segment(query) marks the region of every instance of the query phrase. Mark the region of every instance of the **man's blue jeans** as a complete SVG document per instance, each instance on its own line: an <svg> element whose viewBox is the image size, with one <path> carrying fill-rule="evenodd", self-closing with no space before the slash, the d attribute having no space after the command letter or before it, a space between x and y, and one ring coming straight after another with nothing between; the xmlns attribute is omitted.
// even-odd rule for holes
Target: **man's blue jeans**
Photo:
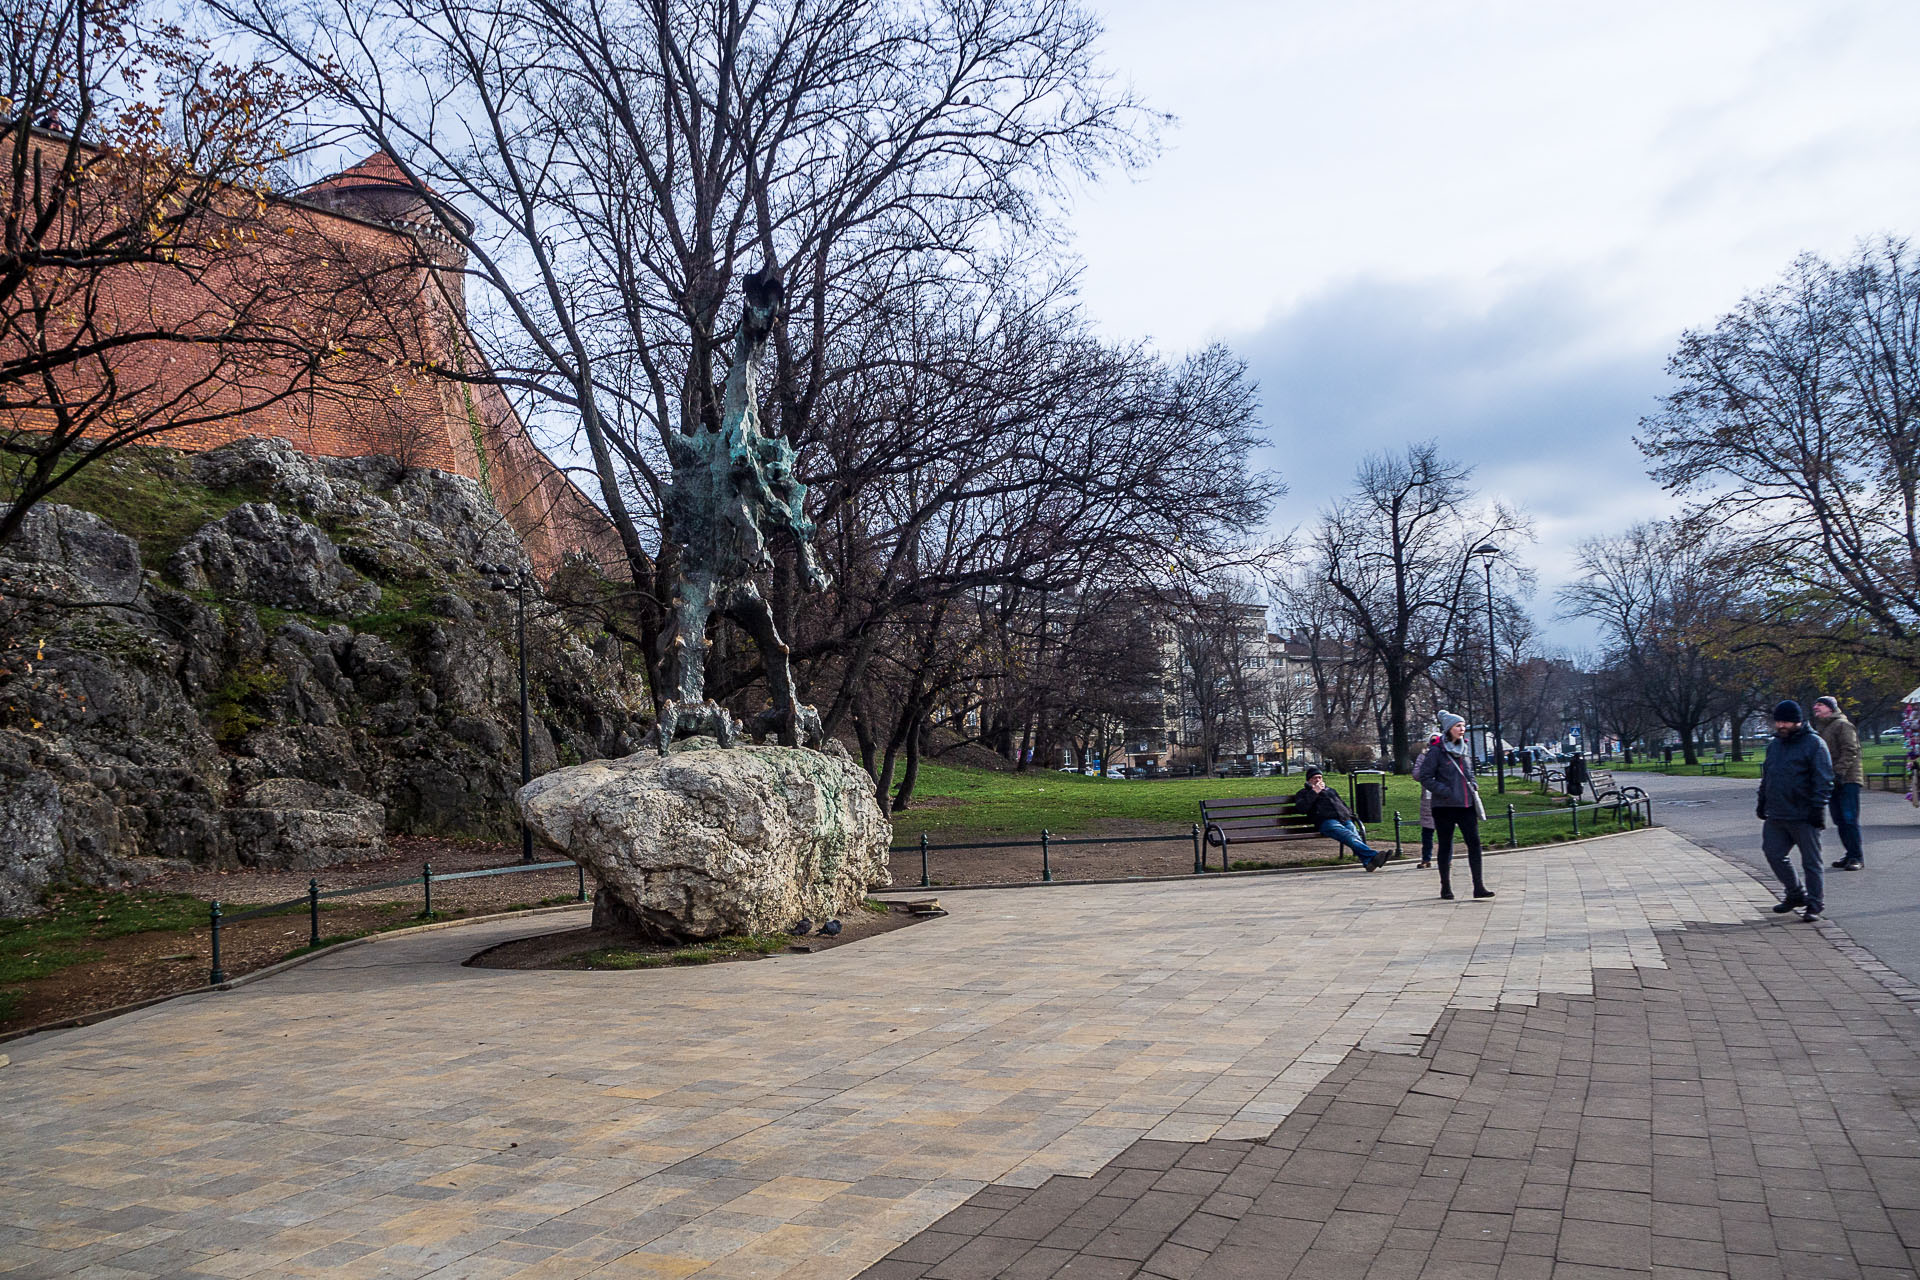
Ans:
<svg viewBox="0 0 1920 1280"><path fill-rule="evenodd" d="M1858 863L1863 861L1859 816L1862 785L1855 783L1836 783L1830 798L1829 809L1839 839L1843 847L1845 860Z"/></svg>
<svg viewBox="0 0 1920 1280"><path fill-rule="evenodd" d="M1783 886L1788 902L1803 897L1807 905L1816 912L1824 910L1823 872L1820 833L1811 823L1768 819L1763 822L1762 844L1766 859ZM1804 873L1804 888L1792 865L1791 854L1796 845L1800 853L1801 866Z"/></svg>
<svg viewBox="0 0 1920 1280"><path fill-rule="evenodd" d="M1336 841L1354 852L1358 856L1365 859L1374 859L1382 856L1367 845L1359 830L1354 826L1335 819L1329 819L1321 822L1318 827L1320 834Z"/></svg>

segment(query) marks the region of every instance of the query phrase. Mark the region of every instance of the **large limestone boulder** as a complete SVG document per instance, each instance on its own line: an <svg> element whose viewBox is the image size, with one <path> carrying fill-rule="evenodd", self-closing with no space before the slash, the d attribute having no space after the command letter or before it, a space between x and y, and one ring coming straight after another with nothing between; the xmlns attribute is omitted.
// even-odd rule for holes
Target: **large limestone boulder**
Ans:
<svg viewBox="0 0 1920 1280"><path fill-rule="evenodd" d="M784 931L804 917L819 921L853 913L870 887L888 884L887 852L892 830L874 798L872 780L844 753L769 746L714 747L710 740L690 739L665 758L652 751L562 768L534 780L518 792L522 813L536 835L588 866L600 883L594 923L622 927L659 941L690 941L727 935Z"/></svg>
<svg viewBox="0 0 1920 1280"><path fill-rule="evenodd" d="M345 862L383 856L386 851L385 807L353 793L294 778L270 778L251 787L228 818L237 857L243 864L270 869L315 870Z"/></svg>

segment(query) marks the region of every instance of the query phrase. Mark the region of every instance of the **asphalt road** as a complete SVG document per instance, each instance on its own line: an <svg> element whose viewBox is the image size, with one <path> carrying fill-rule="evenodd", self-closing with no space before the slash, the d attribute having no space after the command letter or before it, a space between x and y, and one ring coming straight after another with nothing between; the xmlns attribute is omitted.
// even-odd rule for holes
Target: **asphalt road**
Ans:
<svg viewBox="0 0 1920 1280"><path fill-rule="evenodd" d="M1862 795L1861 816L1866 869L1857 873L1826 869L1826 915L1880 960L1910 980L1920 983L1920 856L1920 811L1908 803L1902 794L1868 790ZM1656 819L1700 844L1753 865L1778 889L1760 849L1760 824L1753 815L1757 784L1753 779L1669 776L1615 771L1615 777L1644 787L1654 798ZM1823 861L1829 863L1842 856L1837 835L1830 826L1823 834Z"/></svg>

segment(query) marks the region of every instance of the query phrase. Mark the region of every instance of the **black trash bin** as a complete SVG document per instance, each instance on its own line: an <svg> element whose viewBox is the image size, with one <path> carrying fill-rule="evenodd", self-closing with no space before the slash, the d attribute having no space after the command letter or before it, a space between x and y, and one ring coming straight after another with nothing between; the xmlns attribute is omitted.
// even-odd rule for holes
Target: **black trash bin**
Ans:
<svg viewBox="0 0 1920 1280"><path fill-rule="evenodd" d="M1384 812L1384 772L1375 770L1356 770L1354 776L1354 813L1360 822L1370 824L1382 821Z"/></svg>

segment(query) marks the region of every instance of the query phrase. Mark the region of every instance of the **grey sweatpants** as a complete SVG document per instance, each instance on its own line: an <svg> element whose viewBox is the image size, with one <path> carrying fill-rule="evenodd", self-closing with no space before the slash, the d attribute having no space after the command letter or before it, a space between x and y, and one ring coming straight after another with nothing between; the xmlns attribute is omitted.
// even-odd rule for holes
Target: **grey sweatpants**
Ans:
<svg viewBox="0 0 1920 1280"><path fill-rule="evenodd" d="M1767 819L1763 825L1762 841L1763 851L1770 866L1783 885L1789 900L1803 895L1808 906L1819 913L1824 907L1820 830L1810 823ZM1804 891L1792 864L1790 855L1797 845L1804 876Z"/></svg>

